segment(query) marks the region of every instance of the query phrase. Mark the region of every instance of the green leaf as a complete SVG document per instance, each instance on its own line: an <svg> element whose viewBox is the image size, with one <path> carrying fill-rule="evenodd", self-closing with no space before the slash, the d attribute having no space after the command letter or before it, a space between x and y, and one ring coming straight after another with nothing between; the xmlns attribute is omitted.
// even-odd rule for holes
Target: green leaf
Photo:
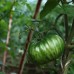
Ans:
<svg viewBox="0 0 74 74"><path fill-rule="evenodd" d="M15 51L11 49L10 51L9 49L9 54L10 54L12 59L15 59L16 57L16 51Z"/></svg>
<svg viewBox="0 0 74 74"><path fill-rule="evenodd" d="M74 17L74 5L70 5L66 4L62 6L62 10L63 9L65 14L67 14L72 17Z"/></svg>
<svg viewBox="0 0 74 74"><path fill-rule="evenodd" d="M32 11L30 4L26 3L27 8L31 11Z"/></svg>
<svg viewBox="0 0 74 74"><path fill-rule="evenodd" d="M43 9L40 13L40 18L42 18L47 15L50 11L54 9L59 2L59 0L48 0L43 8Z"/></svg>

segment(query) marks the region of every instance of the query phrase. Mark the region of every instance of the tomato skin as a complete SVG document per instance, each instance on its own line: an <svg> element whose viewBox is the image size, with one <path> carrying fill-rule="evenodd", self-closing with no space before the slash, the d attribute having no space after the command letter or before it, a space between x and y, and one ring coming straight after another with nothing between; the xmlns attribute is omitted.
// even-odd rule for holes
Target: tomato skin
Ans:
<svg viewBox="0 0 74 74"><path fill-rule="evenodd" d="M59 35L53 34L49 34L51 35L46 36L42 41L37 44L33 45L35 44L31 45L30 46L28 52L32 60L37 64L43 64L50 63L48 62L54 59L57 59L61 54L62 56L62 54L64 50L64 41Z"/></svg>

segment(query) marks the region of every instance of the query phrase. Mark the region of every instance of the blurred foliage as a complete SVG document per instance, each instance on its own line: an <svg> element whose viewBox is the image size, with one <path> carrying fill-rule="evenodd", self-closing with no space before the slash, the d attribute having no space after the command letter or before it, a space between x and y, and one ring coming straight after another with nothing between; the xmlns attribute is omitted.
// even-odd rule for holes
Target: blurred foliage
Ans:
<svg viewBox="0 0 74 74"><path fill-rule="evenodd" d="M12 17L13 21L12 22L12 26L10 40L8 48L8 50L11 56L13 64L16 64L14 63L16 58L17 58L16 56L20 53L22 54L24 49L24 45L30 28L34 28L34 34L31 42L36 43L42 39L47 33L48 35L48 32L52 30L52 29L56 31L57 28L57 31L61 33L61 37L62 35L64 39L65 34L64 21L63 17L62 17L58 20L57 24L56 25L55 23L56 27L54 26L55 20L58 15L62 13L66 13L68 15L69 31L70 29L72 24L72 20L74 17L74 5L73 3L69 4L66 4L62 6L60 3L55 7L53 9L50 13L48 12L46 13L48 13L44 18L44 14L41 14L42 17L43 15L43 19L38 18L41 16L39 14L37 18L38 20L39 21L35 20L35 21L36 22L32 21L32 17L34 13L36 5L36 2L38 1L30 2L27 0L15 0L15 3L14 2L14 0L1 0L0 3L0 54L4 54L3 53L6 47L6 39L8 30L9 20L10 13L13 13L11 14L13 15ZM51 70L48 72L53 72L50 74L55 74L58 69L59 68L59 64L60 62L58 58L56 61L56 63L55 67L51 66L50 65L50 63L46 65L40 67L40 68L49 67L47 68ZM68 72L69 70L68 74L74 74L74 51L72 51L73 53L72 61L71 63ZM44 6L44 2L41 7L42 10ZM49 66L51 67L54 67L50 69ZM12 8L12 12L11 11L11 7ZM14 3L14 5L12 4ZM57 66L58 68L56 68Z"/></svg>

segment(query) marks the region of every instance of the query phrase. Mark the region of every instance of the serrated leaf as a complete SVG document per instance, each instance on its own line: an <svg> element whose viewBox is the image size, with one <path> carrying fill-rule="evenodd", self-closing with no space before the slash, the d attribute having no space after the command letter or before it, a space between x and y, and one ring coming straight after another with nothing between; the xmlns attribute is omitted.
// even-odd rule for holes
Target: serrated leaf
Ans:
<svg viewBox="0 0 74 74"><path fill-rule="evenodd" d="M43 8L43 9L40 13L40 18L43 18L45 16L52 10L56 7L59 2L59 0L48 0Z"/></svg>

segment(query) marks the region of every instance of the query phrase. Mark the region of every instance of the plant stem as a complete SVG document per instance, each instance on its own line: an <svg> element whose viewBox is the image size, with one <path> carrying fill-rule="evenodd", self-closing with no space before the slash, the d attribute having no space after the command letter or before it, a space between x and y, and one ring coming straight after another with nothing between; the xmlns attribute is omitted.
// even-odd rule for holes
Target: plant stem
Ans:
<svg viewBox="0 0 74 74"><path fill-rule="evenodd" d="M38 2L36 8L35 13L33 17L33 19L36 19L37 15L39 11L39 10L42 0L38 0Z"/></svg>
<svg viewBox="0 0 74 74"><path fill-rule="evenodd" d="M72 31L68 32L68 24L67 15L64 15L65 23L65 28L66 32L65 30L66 36L65 35L66 40L65 51L63 54L62 58L62 62L63 68L60 69L62 69L62 73L59 74L66 74L66 70L68 69L68 65L67 67L66 64L69 60L68 61L70 49L72 49L74 47L70 45L73 37L74 35L74 20L73 18L72 28L71 26L71 30Z"/></svg>
<svg viewBox="0 0 74 74"><path fill-rule="evenodd" d="M64 19L65 23L64 21L65 27L65 41L69 40L68 39L68 33L69 35L68 28L68 18L67 14L64 14Z"/></svg>
<svg viewBox="0 0 74 74"><path fill-rule="evenodd" d="M29 45L32 38L33 30L31 29L28 35L25 46L24 53L23 54L20 62L18 74L22 74L24 66L24 63L26 56Z"/></svg>
<svg viewBox="0 0 74 74"><path fill-rule="evenodd" d="M70 44L74 35L74 18L72 24L72 25L69 35L67 43Z"/></svg>
<svg viewBox="0 0 74 74"><path fill-rule="evenodd" d="M55 20L55 24L53 25L57 24L58 19L64 15L65 14L59 14Z"/></svg>
<svg viewBox="0 0 74 74"><path fill-rule="evenodd" d="M62 56L61 65L59 71L60 73L58 74L64 74L65 69L65 65L67 61L67 55L68 57L67 52L69 49L66 44L67 44L68 36L69 32L68 31L68 19L67 14L63 14L64 16L64 20L65 32L65 39L66 43L65 46L64 50L65 48L63 55Z"/></svg>
<svg viewBox="0 0 74 74"><path fill-rule="evenodd" d="M12 5L11 5L8 15L9 13L9 21L8 30L6 43L6 51L4 52L3 61L2 71L6 70L5 69L5 66L7 57L8 51L7 51L9 43L10 36L10 32L12 23L12 9L16 1L17 0L14 0Z"/></svg>
<svg viewBox="0 0 74 74"><path fill-rule="evenodd" d="M24 63L26 56L29 45L32 38L33 32L33 30L31 29L28 35L25 46L24 53L23 54L20 62L18 74L22 74L23 73ZM38 2L36 8L35 13L33 17L33 19L36 19L38 13L40 8L41 2L43 0L38 0Z"/></svg>
<svg viewBox="0 0 74 74"><path fill-rule="evenodd" d="M12 15L10 15L9 24L7 37L6 44L6 51L4 52L3 61L2 71L6 70L5 69L5 67L7 56L7 51L9 43L10 36L10 32L12 23Z"/></svg>

